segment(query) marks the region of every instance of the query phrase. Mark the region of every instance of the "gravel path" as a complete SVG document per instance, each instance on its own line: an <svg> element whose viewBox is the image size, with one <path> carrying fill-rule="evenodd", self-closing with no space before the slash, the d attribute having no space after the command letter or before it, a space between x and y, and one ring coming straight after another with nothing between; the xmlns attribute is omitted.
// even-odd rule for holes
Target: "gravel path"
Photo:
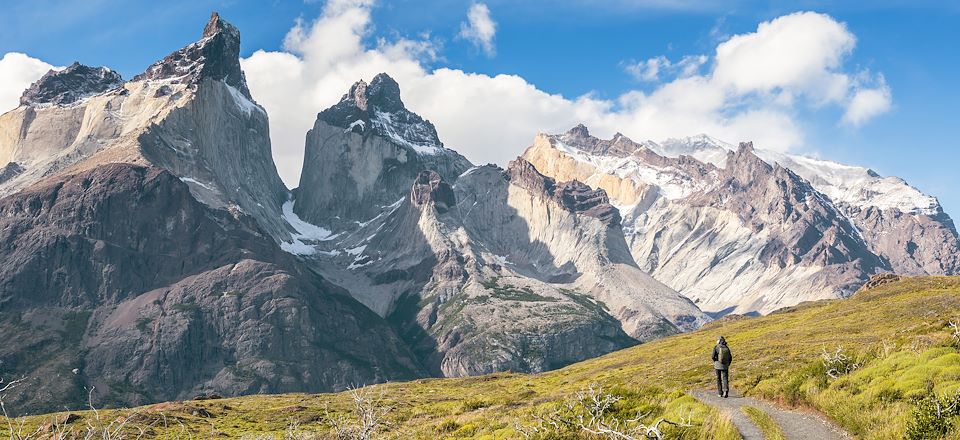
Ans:
<svg viewBox="0 0 960 440"><path fill-rule="evenodd" d="M743 397L732 391L729 398L719 397L714 391L698 390L691 393L695 398L706 404L717 408L730 414L733 422L745 440L764 440L762 433L740 409L744 406L751 406L761 409L772 417L780 426L789 440L806 440L810 439L825 440L849 440L853 438L830 422L815 414L796 410L784 410L768 403L748 397Z"/></svg>

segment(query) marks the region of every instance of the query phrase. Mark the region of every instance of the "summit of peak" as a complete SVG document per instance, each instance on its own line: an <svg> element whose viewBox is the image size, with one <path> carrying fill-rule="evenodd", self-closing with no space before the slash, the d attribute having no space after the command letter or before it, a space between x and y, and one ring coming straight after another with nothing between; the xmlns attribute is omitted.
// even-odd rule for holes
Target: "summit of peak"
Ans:
<svg viewBox="0 0 960 440"><path fill-rule="evenodd" d="M398 112L406 110L400 95L400 85L391 77L385 73L378 74L368 83L361 79L354 83L341 99L340 103L357 107L359 110L366 111L371 107L384 112Z"/></svg>
<svg viewBox="0 0 960 440"><path fill-rule="evenodd" d="M641 147L641 146L630 139L621 133L617 133L609 140L600 139L590 134L589 129L583 124L579 124L563 134L550 136L554 141L558 141L566 145L587 153L599 155L611 155L620 157L624 157L628 156Z"/></svg>
<svg viewBox="0 0 960 440"><path fill-rule="evenodd" d="M401 99L400 92L400 85L391 77L385 73L380 73L374 77L367 89L367 94L368 102L371 102L385 111L396 111L406 109Z"/></svg>
<svg viewBox="0 0 960 440"><path fill-rule="evenodd" d="M591 137L588 127L581 123L580 123L566 132L565 135L569 136L582 137Z"/></svg>
<svg viewBox="0 0 960 440"><path fill-rule="evenodd" d="M20 99L20 105L50 104L61 105L71 104L86 97L104 92L120 86L124 82L119 74L106 67L91 67L76 62L61 70L50 70L25 90Z"/></svg>
<svg viewBox="0 0 960 440"><path fill-rule="evenodd" d="M201 39L178 50L152 65L143 73L134 77L134 81L145 80L170 80L175 82L196 84L205 78L222 81L241 92L245 97L252 100L239 60L240 52L240 32L236 27L221 18L217 12L213 12L204 28Z"/></svg>
<svg viewBox="0 0 960 440"><path fill-rule="evenodd" d="M407 109L401 98L400 85L386 73L379 73L368 83L362 80L355 82L337 104L320 112L317 119L330 125L343 128L347 131L359 134L376 134L386 138L398 145L411 148L419 154L436 154L445 150L432 123Z"/></svg>
<svg viewBox="0 0 960 440"><path fill-rule="evenodd" d="M212 11L210 18L204 28L202 38L208 38L225 31L231 34L235 34L238 39L240 34L237 31L236 27L222 19L216 11Z"/></svg>

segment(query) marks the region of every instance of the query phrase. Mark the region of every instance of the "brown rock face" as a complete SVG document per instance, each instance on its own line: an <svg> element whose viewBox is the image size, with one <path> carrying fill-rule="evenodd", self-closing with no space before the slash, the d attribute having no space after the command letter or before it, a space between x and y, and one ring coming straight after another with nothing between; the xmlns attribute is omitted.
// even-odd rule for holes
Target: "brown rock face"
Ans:
<svg viewBox="0 0 960 440"><path fill-rule="evenodd" d="M238 211L212 210L194 199L186 185L166 170L124 164L111 164L73 175L56 177L0 200L0 327L9 340L0 349L3 376L25 374L35 383L25 392L8 401L22 413L81 406L85 399L84 387L96 386L98 403L128 405L188 398L200 393L237 394L339 390L352 384L419 377L424 374L416 361L383 320L278 248L256 223Z"/></svg>
<svg viewBox="0 0 960 440"><path fill-rule="evenodd" d="M70 66L60 71L51 70L28 88L22 95L20 99L20 105L52 104L59 105L71 104L84 97L119 87L123 82L120 75L105 67L92 68L76 62Z"/></svg>
<svg viewBox="0 0 960 440"><path fill-rule="evenodd" d="M867 290L871 289L890 283L894 282L899 281L904 278L902 276L890 273L882 273L878 274L872 275L866 283L864 283L860 290Z"/></svg>
<svg viewBox="0 0 960 440"><path fill-rule="evenodd" d="M536 193L541 194L554 200L569 211L597 218L610 226L619 226L621 218L618 210L610 204L605 191L601 189L594 190L585 184L576 180L568 182L557 182L552 178L543 175L529 162L521 158L517 158L509 164L506 173L512 183Z"/></svg>
<svg viewBox="0 0 960 440"><path fill-rule="evenodd" d="M452 207L456 205L456 198L452 187L442 179L440 175L434 171L423 171L418 174L417 178L414 182L411 192L411 197L414 203L418 206L423 206L432 202L439 213L444 213Z"/></svg>

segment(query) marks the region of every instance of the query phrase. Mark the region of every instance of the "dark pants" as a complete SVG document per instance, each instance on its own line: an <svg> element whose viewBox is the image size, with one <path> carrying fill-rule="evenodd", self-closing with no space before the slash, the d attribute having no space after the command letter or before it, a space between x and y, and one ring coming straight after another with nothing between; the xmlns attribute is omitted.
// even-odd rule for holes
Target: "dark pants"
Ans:
<svg viewBox="0 0 960 440"><path fill-rule="evenodd" d="M717 384L718 394L727 394L729 391L729 370L721 370L717 369L716 372L717 380Z"/></svg>

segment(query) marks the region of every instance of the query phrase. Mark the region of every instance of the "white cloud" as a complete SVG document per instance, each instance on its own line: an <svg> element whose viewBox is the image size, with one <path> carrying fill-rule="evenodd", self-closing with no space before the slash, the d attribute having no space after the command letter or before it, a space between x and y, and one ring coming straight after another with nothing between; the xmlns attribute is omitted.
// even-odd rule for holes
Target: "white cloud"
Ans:
<svg viewBox="0 0 960 440"><path fill-rule="evenodd" d="M675 74L679 77L688 77L698 73L700 68L708 61L708 57L704 55L689 55L683 57L679 62L674 63L664 56L660 56L634 63L628 63L625 67L625 71L638 80L651 82L660 80L662 74Z"/></svg>
<svg viewBox="0 0 960 440"><path fill-rule="evenodd" d="M15 108L19 105L19 99L25 89L47 72L55 67L54 66L24 54L15 52L8 52L0 60L0 114Z"/></svg>
<svg viewBox="0 0 960 440"><path fill-rule="evenodd" d="M480 3L473 3L469 9L467 15L467 22L462 22L459 37L471 42L488 56L495 55L494 39L496 32L496 22L493 21L490 15L490 11L486 4Z"/></svg>
<svg viewBox="0 0 960 440"><path fill-rule="evenodd" d="M712 76L719 83L733 87L739 92L769 92L779 88L793 89L814 95L828 101L835 101L840 98L837 93L847 79L845 75L837 72L843 58L853 50L856 40L843 24L824 14L802 12L779 17L759 25L756 32L734 36L719 45L716 50L716 67Z"/></svg>
<svg viewBox="0 0 960 440"><path fill-rule="evenodd" d="M505 163L520 154L538 132L559 133L582 121L597 135L609 136L618 131L638 140L685 136L706 133L733 142L752 140L759 146L782 151L802 147L805 141L802 111L826 105L844 108L843 123L856 127L891 108L891 91L880 74L844 70L844 59L852 50L856 40L842 24L825 15L810 13L791 14L760 24L755 32L734 36L718 45L715 56L692 55L675 62L657 57L655 75L660 78L650 91L631 90L614 99L601 99L593 95L567 97L543 91L520 76L475 74L452 68L431 69L425 66L438 59L438 47L427 37L370 41L372 0L333 0L327 3L318 19L308 22L298 21L285 37L282 51L258 51L241 61L254 97L269 113L274 156L281 176L290 187L297 186L302 165L305 134L313 125L318 112L336 103L352 83L386 71L400 83L405 105L434 123L444 143L477 163ZM0 63L0 105L14 107L22 90L51 66L21 54L7 54ZM779 63L788 63L791 67L784 70Z"/></svg>
<svg viewBox="0 0 960 440"><path fill-rule="evenodd" d="M875 88L865 88L857 90L851 99L843 118L843 122L855 126L859 126L867 120L872 118L889 110L892 104L891 91L881 76L879 80L880 85Z"/></svg>
<svg viewBox="0 0 960 440"><path fill-rule="evenodd" d="M658 56L647 60L629 64L624 69L635 78L642 81L655 81L659 79L660 70L671 65L670 61L665 56Z"/></svg>

